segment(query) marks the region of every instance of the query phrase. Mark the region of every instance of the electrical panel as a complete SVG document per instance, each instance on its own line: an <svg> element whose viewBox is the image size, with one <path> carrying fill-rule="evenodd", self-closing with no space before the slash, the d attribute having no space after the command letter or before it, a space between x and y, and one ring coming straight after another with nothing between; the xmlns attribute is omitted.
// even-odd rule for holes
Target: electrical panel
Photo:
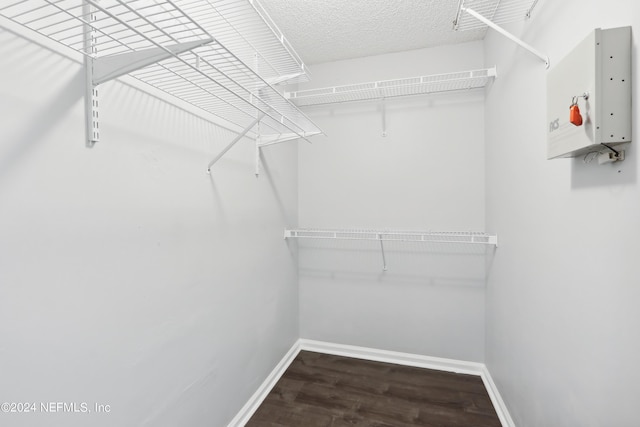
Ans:
<svg viewBox="0 0 640 427"><path fill-rule="evenodd" d="M563 157L575 157L605 150L619 151L611 148L631 142L632 103L631 98L631 26L611 29L596 29L553 68L549 72L547 78L547 105L548 159Z"/></svg>

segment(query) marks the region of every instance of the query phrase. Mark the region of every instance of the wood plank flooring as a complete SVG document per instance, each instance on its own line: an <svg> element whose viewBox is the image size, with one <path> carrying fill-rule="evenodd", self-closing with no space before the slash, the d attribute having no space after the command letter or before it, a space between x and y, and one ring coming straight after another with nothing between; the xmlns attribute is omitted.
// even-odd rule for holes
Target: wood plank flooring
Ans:
<svg viewBox="0 0 640 427"><path fill-rule="evenodd" d="M397 427L421 426L434 427L500 427L501 425L480 377L357 359L303 351L301 351L247 424L248 427L340 427L344 426Z"/></svg>

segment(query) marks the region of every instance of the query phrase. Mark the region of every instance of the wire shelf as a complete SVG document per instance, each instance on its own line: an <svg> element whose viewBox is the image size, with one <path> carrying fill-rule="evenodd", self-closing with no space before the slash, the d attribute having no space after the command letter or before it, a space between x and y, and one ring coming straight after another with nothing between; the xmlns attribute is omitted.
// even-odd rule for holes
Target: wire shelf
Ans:
<svg viewBox="0 0 640 427"><path fill-rule="evenodd" d="M258 65L268 62L283 67L280 62L254 53L260 59L253 68L211 35L217 22L227 19L227 27L221 27L222 37L238 48L240 55L247 56L247 48L239 49L240 44L256 47L246 40L260 36L250 30L260 18L257 10L246 0L20 0L0 0L0 15L85 55L92 62L90 68L97 68L100 63L116 69L105 73L110 79L127 73L148 84L240 127L244 128L259 116L263 116L260 131L266 134L292 134L302 136L321 133L320 129L257 72ZM274 65L271 70L263 66L269 79L279 72ZM148 61L156 54L149 51L162 53L162 61ZM215 13L204 13L216 9L218 18L210 20L204 18ZM187 9L205 21L201 24L188 14ZM108 79L93 79L94 86ZM270 29L272 46L276 34ZM253 10L253 17L249 18L249 9ZM141 66L132 67L137 60ZM232 35L239 41L232 43ZM285 45L278 41L282 51ZM271 28L264 20L262 25ZM243 39L245 32L250 35Z"/></svg>
<svg viewBox="0 0 640 427"><path fill-rule="evenodd" d="M258 74L270 83L278 83L281 79L289 83L305 82L309 80L309 75L304 63L272 20L264 8L256 0L175 0L177 5L211 34L214 34L217 40Z"/></svg>
<svg viewBox="0 0 640 427"><path fill-rule="evenodd" d="M325 239L360 240L411 242L450 243L497 245L497 235L493 235L482 232L444 232L420 231L367 230L310 229L285 229L284 238Z"/></svg>
<svg viewBox="0 0 640 427"><path fill-rule="evenodd" d="M211 38L205 29L188 16L170 0L137 0L131 1L95 0L3 0L0 3L0 14L13 21L85 55L96 57L102 57L122 53L142 50L175 42L205 41ZM90 50L84 41L91 38ZM90 11L86 6L93 6L96 11Z"/></svg>
<svg viewBox="0 0 640 427"><path fill-rule="evenodd" d="M406 96L475 89L485 87L496 75L496 68L484 69L417 77L362 83L285 93L285 95L298 106L305 106L347 102Z"/></svg>
<svg viewBox="0 0 640 427"><path fill-rule="evenodd" d="M292 133L302 135L320 132L319 128L279 92L251 70L241 61L218 43L214 42L163 62L130 73L133 77L164 91L245 129L259 114L265 114L261 121L261 132L268 134Z"/></svg>
<svg viewBox="0 0 640 427"><path fill-rule="evenodd" d="M454 23L454 30L462 31L487 28L487 25L464 12L465 7L471 9L498 25L502 25L507 23L521 21L529 17L539 0L459 0L458 10Z"/></svg>

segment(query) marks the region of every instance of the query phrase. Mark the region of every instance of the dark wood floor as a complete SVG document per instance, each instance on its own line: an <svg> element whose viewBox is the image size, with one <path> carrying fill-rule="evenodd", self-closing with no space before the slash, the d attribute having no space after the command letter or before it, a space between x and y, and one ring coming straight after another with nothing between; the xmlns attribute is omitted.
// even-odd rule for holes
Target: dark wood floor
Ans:
<svg viewBox="0 0 640 427"><path fill-rule="evenodd" d="M397 365L302 351L293 362L256 412L246 425L252 427L298 427L353 426L398 427L418 426L439 427L497 427L501 425L480 377Z"/></svg>

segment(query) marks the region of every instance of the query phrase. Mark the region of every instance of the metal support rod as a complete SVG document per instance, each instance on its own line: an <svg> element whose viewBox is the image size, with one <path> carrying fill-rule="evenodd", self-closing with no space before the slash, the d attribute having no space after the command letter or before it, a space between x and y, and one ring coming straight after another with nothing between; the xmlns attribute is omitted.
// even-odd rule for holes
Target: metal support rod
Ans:
<svg viewBox="0 0 640 427"><path fill-rule="evenodd" d="M528 44L519 39L496 24L482 15L472 9L462 7L461 10L467 13L496 31L509 39L522 47L545 62L546 68L549 68L549 58Z"/></svg>
<svg viewBox="0 0 640 427"><path fill-rule="evenodd" d="M527 19L531 18L531 14L533 10L536 6L538 2L538 0L535 0L532 4L528 11L527 11L525 16L526 16Z"/></svg>
<svg viewBox="0 0 640 427"><path fill-rule="evenodd" d="M385 137L387 136L386 127L386 104L384 96L381 101L382 105L382 136Z"/></svg>
<svg viewBox="0 0 640 427"><path fill-rule="evenodd" d="M86 54L83 59L84 63L85 83L85 92L84 96L85 112L85 142L88 147L92 147L95 143L99 141L98 102L98 91L93 82L93 71L95 51L95 41L96 33L92 26L92 22L95 18L92 6L85 1L82 6L83 14L86 18L88 22L83 23L83 32L84 36L83 43L83 47Z"/></svg>
<svg viewBox="0 0 640 427"><path fill-rule="evenodd" d="M379 238L382 256L383 264L383 271L387 271L387 266L384 248L382 236L381 234L378 234L378 238Z"/></svg>
<svg viewBox="0 0 640 427"><path fill-rule="evenodd" d="M262 114L257 118L248 126L232 140L230 144L229 144L208 164L207 171L209 174L211 171L211 167L225 154L241 139L265 116Z"/></svg>

